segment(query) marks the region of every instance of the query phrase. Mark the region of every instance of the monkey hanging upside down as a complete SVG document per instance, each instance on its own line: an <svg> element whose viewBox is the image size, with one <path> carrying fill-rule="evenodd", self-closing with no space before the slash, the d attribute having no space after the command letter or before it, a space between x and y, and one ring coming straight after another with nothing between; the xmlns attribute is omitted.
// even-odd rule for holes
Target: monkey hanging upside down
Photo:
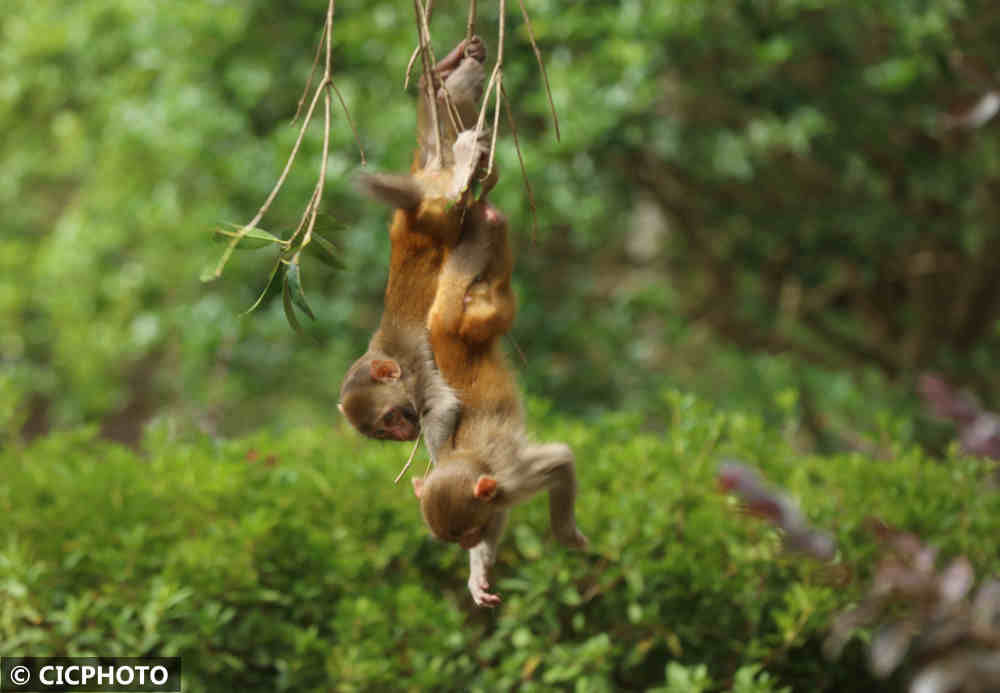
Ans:
<svg viewBox="0 0 1000 693"><path fill-rule="evenodd" d="M425 74L422 78L418 106L418 146L410 176L377 175L364 177L361 182L372 196L396 208L390 231L391 253L382 320L365 353L350 367L342 383L339 408L354 427L365 436L385 440L415 440L423 432L431 457L452 433L460 404L435 368L426 333L427 315L435 296L442 262L461 237L464 214L471 196L464 190L457 200L453 195L454 146L462 128L472 127L485 78L485 47L479 36L460 43L434 68L432 91L438 107L438 138L434 132Z"/></svg>
<svg viewBox="0 0 1000 693"><path fill-rule="evenodd" d="M425 478L413 480L424 517L435 536L470 549L469 589L478 606L495 606L501 599L489 591L488 572L496 558L496 546L505 528L508 508L547 488L550 493L550 516L556 538L569 546L584 547L588 542L576 526L574 512L576 481L573 454L564 443L535 444L525 435L519 391L497 339L509 330L517 308L510 287L512 261L504 216L483 199L473 202L463 193L457 205L442 191L453 188L447 167L424 153L431 140L421 124L414 178L381 175L365 181L373 195L397 207L390 233L392 249L383 318L366 354L353 364L342 384L340 409L361 433L379 439L414 440L422 429L436 467ZM466 95L470 84L468 68L463 78ZM421 119L426 123L426 105L422 100ZM461 44L442 64L458 56ZM476 59L466 54L461 65Z"/></svg>
<svg viewBox="0 0 1000 693"><path fill-rule="evenodd" d="M437 450L437 463L426 477L413 479L414 490L419 499L423 517L434 535L470 550L469 589L477 606L495 606L501 598L489 592L488 572L496 559L497 545L505 527L509 508L541 491L548 490L551 523L556 539L570 547L583 548L589 543L576 526L574 508L577 484L572 450L563 443L538 444L530 440L525 431L519 389L499 343L499 336L507 331L514 317L515 303L509 282L513 263L507 237L507 221L500 212L484 201L470 207L463 236L444 264L429 318L430 343L440 372L462 401L462 410L451 444Z"/></svg>

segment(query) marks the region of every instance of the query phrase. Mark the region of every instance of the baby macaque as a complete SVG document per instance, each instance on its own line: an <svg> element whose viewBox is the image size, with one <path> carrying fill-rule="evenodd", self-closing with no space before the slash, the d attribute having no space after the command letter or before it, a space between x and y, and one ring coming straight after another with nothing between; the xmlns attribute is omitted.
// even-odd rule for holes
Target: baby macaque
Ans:
<svg viewBox="0 0 1000 693"><path fill-rule="evenodd" d="M391 248L389 277L386 290L383 316L366 352L349 369L342 383L338 408L362 435L383 440L415 440L423 429L431 452L451 434L460 403L434 366L425 328L427 314L436 292L438 277L447 249L457 243L461 230L461 220L457 211L440 198L424 199L420 187L407 178L382 176L369 178L365 183L375 195L396 203L398 207L390 230Z"/></svg>
<svg viewBox="0 0 1000 693"><path fill-rule="evenodd" d="M470 549L469 589L477 606L495 606L501 598L489 592L488 570L495 563L497 546L505 527L509 508L548 488L550 519L556 539L571 547L584 548L588 541L576 526L574 511L576 482L573 451L562 443L536 444L525 433L519 389L500 346L498 335L505 332L515 313L515 303L510 286L512 259L507 239L507 223L501 213L484 201L469 208L467 226L461 242L446 259L429 317L430 341L440 372L462 401L462 413L450 445L437 450L437 464L425 478L414 478L413 485L425 520L435 537Z"/></svg>
<svg viewBox="0 0 1000 693"><path fill-rule="evenodd" d="M418 149L413 164L411 177L388 175L367 176L360 182L370 194L396 208L390 231L391 257L382 318L365 354L350 367L342 383L338 408L363 435L382 440L415 440L422 430L433 460L437 448L451 435L461 404L437 371L427 339L427 314L435 296L442 262L460 238L469 197L464 189L460 197L450 196L454 146L461 133L457 128L471 126L484 81L485 46L477 36L461 43L435 67L432 77L439 114L440 152L429 112L425 75L422 79L418 111Z"/></svg>

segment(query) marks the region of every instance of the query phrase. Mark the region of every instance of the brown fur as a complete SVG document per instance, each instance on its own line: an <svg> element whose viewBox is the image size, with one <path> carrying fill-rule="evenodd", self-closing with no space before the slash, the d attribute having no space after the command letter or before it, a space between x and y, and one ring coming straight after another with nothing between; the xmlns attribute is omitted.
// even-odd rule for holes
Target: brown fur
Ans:
<svg viewBox="0 0 1000 693"><path fill-rule="evenodd" d="M510 281L513 262L507 238L507 223L499 212L483 202L470 210L470 223L461 242L445 262L429 318L430 342L441 374L462 400L463 410L450 447L439 449L436 466L424 479L414 478L414 489L420 500L422 516L437 538L471 548L469 588L476 603L485 607L499 603L499 596L489 593L488 571L496 556L496 548L504 529L509 508L543 489L549 489L551 522L557 538L569 546L583 547L588 542L576 527L574 513L576 482L573 454L563 443L535 444L525 434L520 394L516 381L499 344L499 335L507 331L516 311Z"/></svg>
<svg viewBox="0 0 1000 693"><path fill-rule="evenodd" d="M466 235L462 243L449 258L441 274L437 293L428 315L431 346L439 369L447 382L458 392L466 408L478 412L501 409L508 414L519 413L519 389L501 348L499 337L509 331L516 313L516 303L511 286L513 259L507 236L507 224L500 212L487 203L479 203L468 211ZM468 434L460 430L455 435L464 437Z"/></svg>
<svg viewBox="0 0 1000 693"><path fill-rule="evenodd" d="M340 410L356 428L366 436L395 440L414 440L422 427L432 456L451 434L460 403L436 371L426 336L427 315L437 293L442 265L462 235L470 196L466 191L458 201L445 196L450 189L453 158L446 157L459 134L448 115L448 103L453 104L462 125L476 107L485 77L481 62L485 59L485 48L477 36L470 42L462 42L437 66L433 76L433 92L438 103L441 152L437 151L437 144L429 114L425 79L421 78L421 94L418 109L418 149L413 162L413 176L368 176L361 181L370 194L396 207L390 229L391 254L382 319L366 353L350 367L341 387ZM398 366L398 378L378 378L373 370L380 361L389 361ZM486 309L485 300L479 302L479 310ZM421 427L410 421L419 416Z"/></svg>

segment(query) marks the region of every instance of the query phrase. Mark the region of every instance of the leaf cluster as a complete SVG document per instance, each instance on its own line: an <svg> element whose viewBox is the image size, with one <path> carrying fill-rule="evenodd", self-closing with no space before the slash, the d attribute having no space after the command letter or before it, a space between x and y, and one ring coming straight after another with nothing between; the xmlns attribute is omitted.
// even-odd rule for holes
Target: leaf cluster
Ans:
<svg viewBox="0 0 1000 693"><path fill-rule="evenodd" d="M543 690L782 691L866 691L881 686L871 677L860 645L854 642L836 664L823 659L822 644L835 614L858 599L881 551L864 526L870 513L923 536L946 556L965 554L982 575L999 569L1000 494L982 492L986 464L963 458L932 460L910 447L879 463L856 454L822 458L795 454L755 416L723 413L688 395L665 393L662 402L672 421L666 432L646 433L637 414L609 415L596 424L554 416L546 404L530 403L539 438L570 443L580 465L579 521L594 545L587 555L562 551L549 536L544 498L517 510L501 550L494 581L505 602L496 612L474 609L467 595L465 552L430 539L409 491L390 482L407 451L388 444L377 447L346 430L299 429L229 441L177 443L166 423L149 431L141 455L97 439L92 429L42 438L24 453L0 453L6 476L0 494L5 527L0 536L0 654L180 655L184 658L185 690ZM797 497L809 521L833 531L841 551L830 567L786 555L776 529L741 515L737 501L714 490L719 456L745 458Z"/></svg>

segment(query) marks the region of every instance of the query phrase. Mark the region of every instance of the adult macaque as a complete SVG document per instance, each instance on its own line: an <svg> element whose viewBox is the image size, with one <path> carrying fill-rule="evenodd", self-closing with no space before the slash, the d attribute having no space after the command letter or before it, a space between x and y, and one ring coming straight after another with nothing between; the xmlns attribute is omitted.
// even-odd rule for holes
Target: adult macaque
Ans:
<svg viewBox="0 0 1000 693"><path fill-rule="evenodd" d="M588 539L576 527L574 512L576 481L573 453L562 443L536 444L525 434L519 390L497 339L513 319L515 303L509 286L512 263L505 218L489 204L481 201L468 210L469 221L465 236L446 260L429 318L430 342L441 374L462 400L462 414L451 445L437 451L437 464L426 477L412 480L423 517L434 535L470 550L470 574L468 586L477 606L495 606L501 598L489 592L488 570L495 563L497 546L505 527L509 508L548 488L551 526L558 541L572 547L585 548Z"/></svg>
<svg viewBox="0 0 1000 693"><path fill-rule="evenodd" d="M442 262L461 237L466 208L471 197L464 189L459 197L451 196L454 146L460 135L459 128L470 124L483 88L485 49L479 37L461 43L434 68L433 93L438 103L440 144L434 134L425 80L422 76L418 113L418 148L411 177L386 175L364 177L361 182L370 195L393 206L396 210L390 229L391 256L382 318L365 354L350 367L341 386L339 409L362 435L383 440L415 440L422 430L433 460L437 448L451 435L461 404L436 370L427 339L427 315L436 293Z"/></svg>

